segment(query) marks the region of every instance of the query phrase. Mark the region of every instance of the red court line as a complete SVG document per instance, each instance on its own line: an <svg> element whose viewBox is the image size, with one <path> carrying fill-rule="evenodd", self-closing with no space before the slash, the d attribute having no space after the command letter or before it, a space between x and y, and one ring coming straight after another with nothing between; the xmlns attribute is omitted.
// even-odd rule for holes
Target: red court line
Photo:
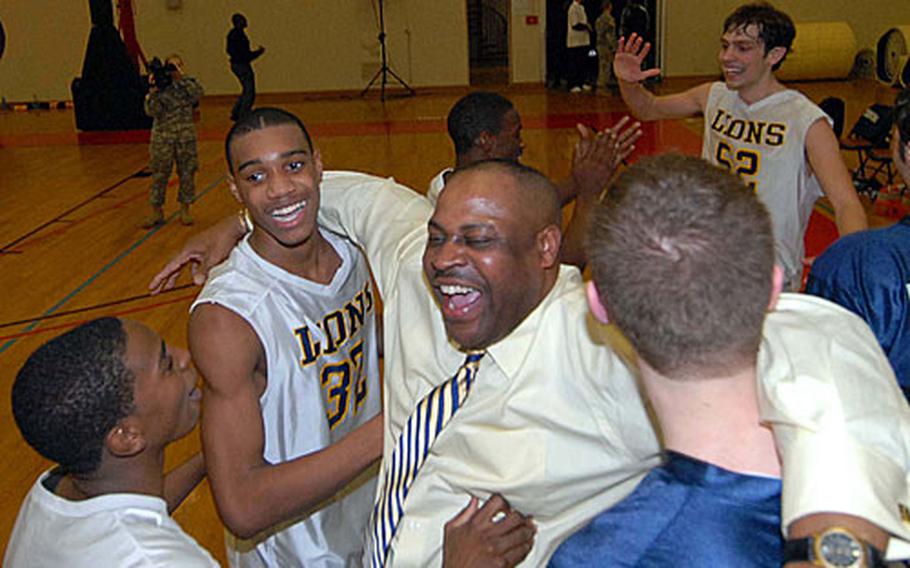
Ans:
<svg viewBox="0 0 910 568"><path fill-rule="evenodd" d="M76 226L105 213L109 212L116 209L121 209L130 203L146 197L146 194L137 194L112 204L106 207L75 220L59 220L55 222L63 225L53 230L47 231L42 231L39 236L22 242L17 245L14 251L19 253L23 252L27 249L62 235ZM173 183L168 183L169 188Z"/></svg>
<svg viewBox="0 0 910 568"><path fill-rule="evenodd" d="M151 130L145 129L138 130L112 131L102 131L80 132L77 135L79 145L101 145L124 144L148 144Z"/></svg>
<svg viewBox="0 0 910 568"><path fill-rule="evenodd" d="M135 177L137 173L133 173L123 178L97 193L78 203L74 206L10 242L0 247L0 251L5 251L25 241L34 235L39 233L52 224L76 211L96 199L109 193Z"/></svg>
<svg viewBox="0 0 910 568"><path fill-rule="evenodd" d="M4 342L8 340L73 328L86 322L97 318L89 318L71 322L47 327L3 336L0 336L0 342ZM176 297L171 299L121 311L99 315L98 317L108 316L121 317L128 315L152 310L167 305L195 298L197 293Z"/></svg>
<svg viewBox="0 0 910 568"><path fill-rule="evenodd" d="M420 119L365 121L316 122L307 125L315 137L413 134L446 132L446 124L444 118ZM149 130L128 130L127 131L38 133L32 134L12 134L0 136L0 147L31 146L114 144L136 144L149 142ZM579 122L600 128L611 125L627 113L619 112L600 112L596 113L568 113L541 115L526 115L522 118L524 129L551 129L572 128ZM227 129L198 129L198 139L208 141L223 141Z"/></svg>
<svg viewBox="0 0 910 568"><path fill-rule="evenodd" d="M148 144L150 137L150 130L128 130L124 131L66 132L26 133L0 136L0 147L19 147L89 145Z"/></svg>
<svg viewBox="0 0 910 568"><path fill-rule="evenodd" d="M701 152L702 139L700 134L696 134L692 129L680 121L656 121L642 124L643 136L636 144L640 153L648 155L659 153L674 152L689 155L699 156Z"/></svg>
<svg viewBox="0 0 910 568"><path fill-rule="evenodd" d="M147 192L140 193L123 199L84 217L74 220L63 219L63 216L68 215L101 197L112 197L107 194L108 191L115 189L131 179L142 179L133 174L101 193L92 197L68 211L61 216L44 225L0 249L0 254L9 251L20 255L23 250L59 236L76 226L99 215L125 206L130 203L147 196ZM167 190L175 187L179 182L179 178L171 177L167 185ZM64 226L48 231L44 229L55 223L64 223ZM221 162L221 157L206 163L204 167L208 167Z"/></svg>

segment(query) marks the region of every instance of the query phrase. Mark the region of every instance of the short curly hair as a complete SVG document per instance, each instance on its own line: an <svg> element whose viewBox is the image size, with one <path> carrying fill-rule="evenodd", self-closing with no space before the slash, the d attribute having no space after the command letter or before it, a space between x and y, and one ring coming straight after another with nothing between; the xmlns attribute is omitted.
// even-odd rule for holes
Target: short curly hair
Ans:
<svg viewBox="0 0 910 568"><path fill-rule="evenodd" d="M122 322L118 318L107 317L88 322L49 341L33 352L15 377L12 392L12 410L17 425L27 443L42 456L59 464L67 473L82 474L94 472L100 464L105 437L118 422L133 411L134 375L124 361L128 337Z"/></svg>
<svg viewBox="0 0 910 568"><path fill-rule="evenodd" d="M499 134L502 129L504 115L515 107L513 103L502 95L492 92L479 91L470 93L457 101L450 111L447 118L447 128L458 155L463 155L472 149L481 133L487 132L493 135Z"/></svg>

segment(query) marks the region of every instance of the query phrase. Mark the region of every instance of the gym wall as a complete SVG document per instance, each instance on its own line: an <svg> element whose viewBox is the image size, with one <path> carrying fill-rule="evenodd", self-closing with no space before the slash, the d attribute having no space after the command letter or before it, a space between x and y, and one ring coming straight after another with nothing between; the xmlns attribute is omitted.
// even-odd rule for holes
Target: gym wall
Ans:
<svg viewBox="0 0 910 568"><path fill-rule="evenodd" d="M190 73L200 79L208 95L237 93L239 86L230 71L225 50L225 39L233 12L243 12L249 21L247 32L253 48L263 44L267 51L255 64L258 92L285 92L351 90L363 88L379 67L378 16L374 12L375 0L269 0L265 1L167 0L134 0L138 39L147 57L180 52ZM7 50L0 64L0 94L10 100L69 99L69 82L80 73L90 26L87 0L31 0L0 2L0 15L7 32ZM394 71L413 86L459 85L468 83L466 5L461 0L386 0L385 15L390 64ZM168 9L168 4L180 4L180 9Z"/></svg>
<svg viewBox="0 0 910 568"><path fill-rule="evenodd" d="M358 90L366 84L380 64L375 0L134 0L138 38L147 56L181 53L191 74L200 79L209 95L237 93L238 86L228 67L224 46L231 13L244 12L250 23L248 34L254 47L262 43L267 51L255 64L259 92ZM69 99L69 82L80 73L90 26L88 0L32 0L0 2L0 14L7 36L6 52L0 62L0 95L11 101ZM465 85L468 81L468 51L465 0L386 0L386 26L391 68L414 87ZM717 75L716 53L723 18L742 2L738 0L664 0L666 76ZM861 47L873 47L881 34L895 24L910 23L910 2L894 0L776 0L798 21L849 21ZM513 82L538 83L545 79L545 2L541 0L511 0L511 75ZM537 14L539 23L529 26L525 16ZM180 9L167 8L176 3Z"/></svg>
<svg viewBox="0 0 910 568"><path fill-rule="evenodd" d="M723 21L735 8L745 2L738 0L664 0L664 16L667 22L664 49L665 72L669 76L698 76L719 74L717 56ZM857 39L859 49L874 48L880 36L894 25L910 22L910 2L898 0L804 0L772 0L772 4L785 11L797 22L845 21L849 23Z"/></svg>

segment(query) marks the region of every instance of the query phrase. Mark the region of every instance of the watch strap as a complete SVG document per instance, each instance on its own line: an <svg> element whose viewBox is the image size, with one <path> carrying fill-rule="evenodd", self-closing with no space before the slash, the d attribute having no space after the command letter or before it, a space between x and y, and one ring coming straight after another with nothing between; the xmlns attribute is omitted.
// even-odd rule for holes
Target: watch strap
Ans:
<svg viewBox="0 0 910 568"><path fill-rule="evenodd" d="M807 537L805 538L787 540L784 544L782 565L791 562L797 562L808 561L815 565L826 565L814 557L813 548L814 542L817 537ZM860 540L867 561L866 568L887 568L884 556L879 550L871 545Z"/></svg>
<svg viewBox="0 0 910 568"><path fill-rule="evenodd" d="M811 548L812 538L802 538L784 541L782 564L793 562L809 561Z"/></svg>

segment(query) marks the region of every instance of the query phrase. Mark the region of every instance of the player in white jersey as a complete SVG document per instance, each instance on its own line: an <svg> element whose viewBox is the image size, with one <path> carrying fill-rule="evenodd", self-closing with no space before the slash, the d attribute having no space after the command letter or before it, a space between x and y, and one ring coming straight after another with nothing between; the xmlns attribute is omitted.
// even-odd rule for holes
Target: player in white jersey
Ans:
<svg viewBox="0 0 910 568"><path fill-rule="evenodd" d="M785 286L791 290L798 289L802 272L803 238L814 201L823 194L831 201L840 236L867 228L865 213L840 155L838 143L830 124L821 110L798 92L786 89L774 75L789 51L796 32L790 17L765 2L740 6L725 20L719 57L724 79L722 83L705 83L676 94L657 97L644 88L641 81L659 74L659 69L641 70L641 64L651 46L635 35L622 39L613 64L623 98L636 118L647 120L682 118L702 114L706 118L702 154L708 161L737 173L755 187L759 197L770 211L774 228L778 261L785 269Z"/></svg>
<svg viewBox="0 0 910 568"><path fill-rule="evenodd" d="M381 455L381 424L374 300L368 268L359 250L347 241L319 229L316 222L323 164L302 123L293 115L279 109L258 108L235 123L226 141L230 191L249 209L254 229L223 265L219 266L193 305L189 328L190 347L206 380L203 443L214 495L223 521L236 538L228 537L228 555L233 566L315 566L338 567L359 565L364 531L375 495L375 473L367 467Z"/></svg>
<svg viewBox="0 0 910 568"><path fill-rule="evenodd" d="M802 260L804 256L803 238L815 201L823 195L820 185L805 157L808 132L819 119L829 120L823 111L802 94L790 89L777 92L751 105L744 102L737 92L719 81L711 85L705 112L705 124L702 158L738 173L757 194L772 214L778 261L784 269L790 289L798 288L802 271Z"/></svg>

